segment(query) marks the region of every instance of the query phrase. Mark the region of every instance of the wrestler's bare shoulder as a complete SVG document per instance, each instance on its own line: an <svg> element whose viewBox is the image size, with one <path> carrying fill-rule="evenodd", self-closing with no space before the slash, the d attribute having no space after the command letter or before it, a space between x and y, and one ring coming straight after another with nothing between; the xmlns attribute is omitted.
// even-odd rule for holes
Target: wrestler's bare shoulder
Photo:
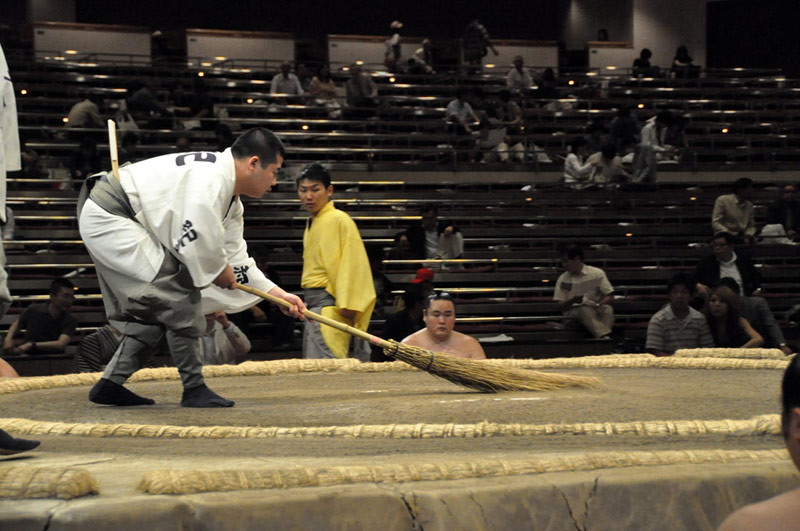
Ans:
<svg viewBox="0 0 800 531"><path fill-rule="evenodd" d="M740 531L757 529L761 531L799 529L798 523L800 519L800 489L795 489L761 502L749 505L737 511L728 517L719 527L719 531Z"/></svg>

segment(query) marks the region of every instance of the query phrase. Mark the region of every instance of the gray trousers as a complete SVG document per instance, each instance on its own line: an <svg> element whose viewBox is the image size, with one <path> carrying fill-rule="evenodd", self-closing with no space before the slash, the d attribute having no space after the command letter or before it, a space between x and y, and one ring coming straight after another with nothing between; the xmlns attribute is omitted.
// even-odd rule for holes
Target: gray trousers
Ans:
<svg viewBox="0 0 800 531"><path fill-rule="evenodd" d="M307 318L304 325L302 343L303 357L307 359L314 359L335 358L325 341L320 327L327 326ZM304 302L309 310L316 313L321 313L322 307L335 306L335 300L329 293L322 288L304 289ZM358 359L363 362L370 362L371 348L368 342L351 336L348 351L348 357Z"/></svg>
<svg viewBox="0 0 800 531"><path fill-rule="evenodd" d="M204 383L200 353L200 339L206 330L200 302L200 290L195 288L186 267L168 251L155 278L146 282L120 271L105 266L102 258L115 250L93 244L92 235L81 232L84 242L94 263L108 319L124 322L121 332L125 335L102 376L121 385L150 358L159 342L165 337L172 358L179 371L184 388L196 387ZM146 230L135 220L126 195L115 179L105 176L94 183L90 193L86 190L89 178L82 189L78 207L79 220L86 200L93 201L117 221L131 224L134 229Z"/></svg>

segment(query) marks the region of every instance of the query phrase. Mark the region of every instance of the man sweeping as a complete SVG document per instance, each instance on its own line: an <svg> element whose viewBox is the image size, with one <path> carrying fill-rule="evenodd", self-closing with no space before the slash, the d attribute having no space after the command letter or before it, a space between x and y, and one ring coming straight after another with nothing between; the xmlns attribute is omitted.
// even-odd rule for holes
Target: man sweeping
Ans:
<svg viewBox="0 0 800 531"><path fill-rule="evenodd" d="M107 317L123 323L123 339L99 382L92 389L88 398L95 403L120 406L149 405L155 402L132 392L121 385L148 360L156 346L164 337L183 384L182 407L232 407L234 402L217 395L204 384L199 346L205 327L204 314L222 310L236 313L257 303L259 298L233 288L239 283L257 287L290 303L286 313L299 318L305 307L300 298L288 293L267 279L248 254L243 235L243 206L239 196L262 197L274 184L286 150L276 135L261 127L246 132L227 150L220 152L193 152L161 156L119 168L119 180L110 174L99 174L87 180L78 203L80 233L95 264Z"/></svg>
<svg viewBox="0 0 800 531"><path fill-rule="evenodd" d="M336 209L332 200L333 188L329 172L320 163L312 163L304 168L297 179L298 194L301 201L310 214L303 237L303 266L301 285L304 289L304 298L310 310L363 331L367 329L376 300L370 264L359 231L352 218L344 212ZM370 360L370 348L368 343L362 339L353 338L345 332L307 320L305 325L303 339L303 354L305 358L342 358L351 357L366 361Z"/></svg>

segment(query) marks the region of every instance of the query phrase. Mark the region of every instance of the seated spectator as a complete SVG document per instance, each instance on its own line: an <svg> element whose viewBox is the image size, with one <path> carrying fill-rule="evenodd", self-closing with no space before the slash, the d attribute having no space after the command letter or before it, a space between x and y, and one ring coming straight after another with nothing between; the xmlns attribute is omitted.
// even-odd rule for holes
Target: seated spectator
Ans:
<svg viewBox="0 0 800 531"><path fill-rule="evenodd" d="M518 133L522 122L522 112L518 105L512 100L510 91L502 90L495 102L495 106L491 108L485 113L485 117L480 124L480 133L476 143L476 150L483 152L483 162L495 162L499 160L505 163L514 161L523 162L525 158L525 148L522 142L517 142L511 145L512 140L509 134L509 129L513 133Z"/></svg>
<svg viewBox="0 0 800 531"><path fill-rule="evenodd" d="M336 119L341 118L341 105L336 98L336 85L331 76L330 69L327 64L323 64L320 68L318 75L311 80L308 91L311 101L317 105L324 106L330 108L329 117Z"/></svg>
<svg viewBox="0 0 800 531"><path fill-rule="evenodd" d="M611 121L609 131L609 142L615 145L619 153L625 148L639 143L641 139L640 131L641 127L637 119L629 107L624 106L619 108L616 115Z"/></svg>
<svg viewBox="0 0 800 531"><path fill-rule="evenodd" d="M647 48L643 48L640 53L640 56L634 60L632 67L632 73L633 77L656 77L658 73L658 67L653 67L650 62L653 53Z"/></svg>
<svg viewBox="0 0 800 531"><path fill-rule="evenodd" d="M434 65L434 61L431 42L427 37L422 42L420 47L415 51L413 59L415 60L415 64L422 69L420 73L435 74Z"/></svg>
<svg viewBox="0 0 800 531"><path fill-rule="evenodd" d="M630 174L624 169L622 158L617 154L616 149L613 144L606 144L600 152L593 154L587 158L587 164L592 166L591 173L588 184L592 186L601 188L610 186L627 181L631 178Z"/></svg>
<svg viewBox="0 0 800 531"><path fill-rule="evenodd" d="M202 360L203 365L237 364L243 356L251 350L251 343L245 334L234 324L230 322L224 312L220 311L205 315L206 325L205 335L201 338L202 350Z"/></svg>
<svg viewBox="0 0 800 531"><path fill-rule="evenodd" d="M285 60L280 67L280 72L273 77L271 82L270 93L273 95L301 95L303 92L300 82L297 76L291 72L291 63Z"/></svg>
<svg viewBox="0 0 800 531"><path fill-rule="evenodd" d="M402 231L395 234L394 241L394 246L387 252L387 259L392 260L420 260L425 258L424 254L419 254L417 251L424 253L424 246L417 246L416 248L412 249L407 231Z"/></svg>
<svg viewBox="0 0 800 531"><path fill-rule="evenodd" d="M205 82L200 76L193 79L193 94L190 95L186 93L183 86L180 82L176 82L170 94L170 102L173 112L180 120L180 124L187 130L203 128L202 119L210 118L214 117L213 102L208 92Z"/></svg>
<svg viewBox="0 0 800 531"><path fill-rule="evenodd" d="M233 144L234 140L233 134L231 128L226 124L220 123L215 126L214 132L216 141L215 151L221 152L228 148Z"/></svg>
<svg viewBox="0 0 800 531"><path fill-rule="evenodd" d="M421 210L421 222L411 226L406 233L413 253L421 255L424 249L424 258L445 260L462 258L464 251L463 236L458 228L451 224L438 220L438 206L426 203Z"/></svg>
<svg viewBox="0 0 800 531"><path fill-rule="evenodd" d="M360 65L354 63L350 68L351 77L346 83L346 99L348 107L356 109L361 108L374 108L378 106L378 91L377 87L369 75L364 74ZM354 114L351 110L350 114ZM358 114L357 110L355 114Z"/></svg>
<svg viewBox="0 0 800 531"><path fill-rule="evenodd" d="M24 310L20 316L10 327L3 343L3 349L5 353L14 355L27 354L62 353L75 334L77 320L68 312L74 301L74 286L69 280L58 278L51 283L50 290L50 300L46 303L34 303ZM15 336L21 329L25 329L24 340L19 345L15 340Z"/></svg>
<svg viewBox="0 0 800 531"><path fill-rule="evenodd" d="M733 184L733 193L719 196L716 200L713 208L711 224L714 233L726 232L738 239L743 240L747 243L752 243L756 232L754 206L751 200L753 192L753 181L748 178L740 178Z"/></svg>
<svg viewBox="0 0 800 531"><path fill-rule="evenodd" d="M749 505L735 512L723 521L717 531L785 530L797 529L798 520L798 507L800 507L800 487L761 502ZM795 465L800 471L800 357L796 356L789 363L783 375L781 390L781 424L783 439L789 455Z"/></svg>
<svg viewBox="0 0 800 531"><path fill-rule="evenodd" d="M798 200L795 186L791 184L782 186L779 197L768 206L766 214L766 224L781 224L785 233L788 238L794 240L800 230L800 201Z"/></svg>
<svg viewBox="0 0 800 531"><path fill-rule="evenodd" d="M78 151L74 152L70 161L70 173L72 179L81 180L104 169L97 147L97 143L95 139L91 137L84 137L80 142Z"/></svg>
<svg viewBox="0 0 800 531"><path fill-rule="evenodd" d="M192 144L191 139L185 135L181 135L176 138L175 149L175 153L184 153L192 151Z"/></svg>
<svg viewBox="0 0 800 531"><path fill-rule="evenodd" d="M740 296L726 286L719 286L713 289L703 312L708 322L715 346L721 348L757 348L763 345L764 341L762 337L740 313Z"/></svg>
<svg viewBox="0 0 800 531"><path fill-rule="evenodd" d="M107 324L93 333L86 335L79 343L75 358L76 364L76 371L80 373L102 371L113 356L117 349L123 337L123 333L118 328L111 324Z"/></svg>
<svg viewBox="0 0 800 531"><path fill-rule="evenodd" d="M100 113L99 104L103 101L98 94L90 93L82 100L74 104L68 114L67 128L106 128L106 123Z"/></svg>
<svg viewBox="0 0 800 531"><path fill-rule="evenodd" d="M592 121L587 128L585 138L586 139L587 153L592 154L599 152L608 144L608 142L603 125L597 121Z"/></svg>
<svg viewBox="0 0 800 531"><path fill-rule="evenodd" d="M688 148L688 143L685 131L686 118L682 115L673 115L672 121L663 133L662 145L669 146L678 149L683 149Z"/></svg>
<svg viewBox="0 0 800 531"><path fill-rule="evenodd" d="M667 152L673 149L669 146L665 145L664 140L664 136L667 130L671 125L673 121L673 116L670 111L665 110L660 112L655 116L647 120L641 130L641 143L652 147L658 158L661 153Z"/></svg>
<svg viewBox="0 0 800 531"><path fill-rule="evenodd" d="M303 92L307 92L308 91L313 77L306 66L306 65L301 63L297 65L296 70L296 77L297 77Z"/></svg>
<svg viewBox="0 0 800 531"><path fill-rule="evenodd" d="M463 133L472 133L475 125L481 121L473 110L471 105L467 100L467 92L463 89L459 89L456 94L456 98L450 101L446 108L446 120L456 132Z"/></svg>
<svg viewBox="0 0 800 531"><path fill-rule="evenodd" d="M699 67L692 64L692 59L686 46L682 45L677 48L675 57L674 57L671 69L672 77L677 79L686 78L694 78L699 76Z"/></svg>
<svg viewBox="0 0 800 531"><path fill-rule="evenodd" d="M120 165L128 162L133 163L143 159L140 155L138 147L139 145L139 137L134 131L128 131L123 134L120 145L120 148L118 152L119 162Z"/></svg>
<svg viewBox="0 0 800 531"><path fill-rule="evenodd" d="M383 250L379 247L371 246L366 249L371 268L373 284L376 295L376 301L372 316L373 319L383 319L385 316L385 307L392 304L393 300L392 293L395 287L382 270L382 262L384 257Z"/></svg>
<svg viewBox="0 0 800 531"><path fill-rule="evenodd" d="M400 342L405 338L424 327L423 312L427 295L425 291L420 284L410 284L402 295L403 308L395 313L388 315L382 333L382 337ZM379 349L373 349L372 361L383 362L392 360Z"/></svg>
<svg viewBox="0 0 800 531"><path fill-rule="evenodd" d="M514 67L508 73L506 77L506 85L509 90L518 91L528 90L532 87L533 83L530 73L523 66L523 59L521 55L514 56L513 63Z"/></svg>
<svg viewBox="0 0 800 531"><path fill-rule="evenodd" d="M651 317L647 330L646 347L647 351L658 356L672 355L677 349L709 348L715 345L706 319L703 314L691 307L690 303L695 292L696 281L689 275L682 272L673 276L667 284L667 291L669 303Z"/></svg>
<svg viewBox="0 0 800 531"><path fill-rule="evenodd" d="M201 338L201 362L205 365L237 364L243 356L250 351L251 344L248 338L237 326L228 319L226 314L222 311L205 315L206 327L205 333ZM117 328L110 324L103 327L96 332L85 337L79 345L76 357L77 372L95 372L102 371L116 352L123 335Z"/></svg>
<svg viewBox="0 0 800 531"><path fill-rule="evenodd" d="M707 296L711 293L710 287L715 285L719 282L720 278L727 277L733 278L741 288L739 294L749 296L756 296L760 294L761 276L750 259L746 254L735 252L734 238L728 233L723 232L716 234L710 243L713 252L704 256L698 263L695 270L695 276L698 281L697 288L701 295Z"/></svg>
<svg viewBox="0 0 800 531"><path fill-rule="evenodd" d="M587 187L591 182L591 177L593 170L598 163L595 161L590 161L586 160L587 156L586 139L581 136L573 138L570 143L569 150L564 163L563 184L568 187L577 190Z"/></svg>
<svg viewBox="0 0 800 531"><path fill-rule="evenodd" d="M430 295L426 300L423 315L425 327L402 340L403 344L420 347L434 352L447 354L455 357L475 359L487 359L482 347L477 340L469 336L453 330L456 317L454 301L448 292L438 292Z"/></svg>
<svg viewBox="0 0 800 531"><path fill-rule="evenodd" d="M557 281L553 298L558 304L559 310L572 321L576 321L589 331L593 337L603 339L610 339L614 318L614 313L611 305L614 290L602 269L584 264L582 249L577 246L570 246L561 251L561 260L566 271L560 275Z"/></svg>
<svg viewBox="0 0 800 531"><path fill-rule="evenodd" d="M172 123L172 116L167 107L158 100L155 95L152 83L148 81L135 83L132 93L126 103L128 111L139 126L154 128L163 127L171 127Z"/></svg>
<svg viewBox="0 0 800 531"><path fill-rule="evenodd" d="M788 355L792 353L792 349L787 344L781 329L776 321L772 312L766 300L761 297L740 296L740 313L764 339L764 348L778 348ZM735 293L740 293L740 287L734 279L729 277L722 277L714 287L725 286Z"/></svg>
<svg viewBox="0 0 800 531"><path fill-rule="evenodd" d="M537 89L533 96L538 99L556 99L559 97L558 88L558 82L553 69L548 67L543 71L541 76L536 81Z"/></svg>

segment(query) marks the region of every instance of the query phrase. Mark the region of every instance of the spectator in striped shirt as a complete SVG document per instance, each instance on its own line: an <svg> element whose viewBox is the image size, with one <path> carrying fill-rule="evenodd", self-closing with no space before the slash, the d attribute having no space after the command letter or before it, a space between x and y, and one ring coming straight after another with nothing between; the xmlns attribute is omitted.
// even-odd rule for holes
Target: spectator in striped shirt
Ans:
<svg viewBox="0 0 800 531"><path fill-rule="evenodd" d="M667 284L668 303L650 319L647 330L646 347L647 351L658 356L666 356L674 354L676 350L686 348L707 348L714 347L714 342L707 321L701 312L691 308L689 304L696 289L696 282L693 277L685 273L680 273L673 276Z"/></svg>

